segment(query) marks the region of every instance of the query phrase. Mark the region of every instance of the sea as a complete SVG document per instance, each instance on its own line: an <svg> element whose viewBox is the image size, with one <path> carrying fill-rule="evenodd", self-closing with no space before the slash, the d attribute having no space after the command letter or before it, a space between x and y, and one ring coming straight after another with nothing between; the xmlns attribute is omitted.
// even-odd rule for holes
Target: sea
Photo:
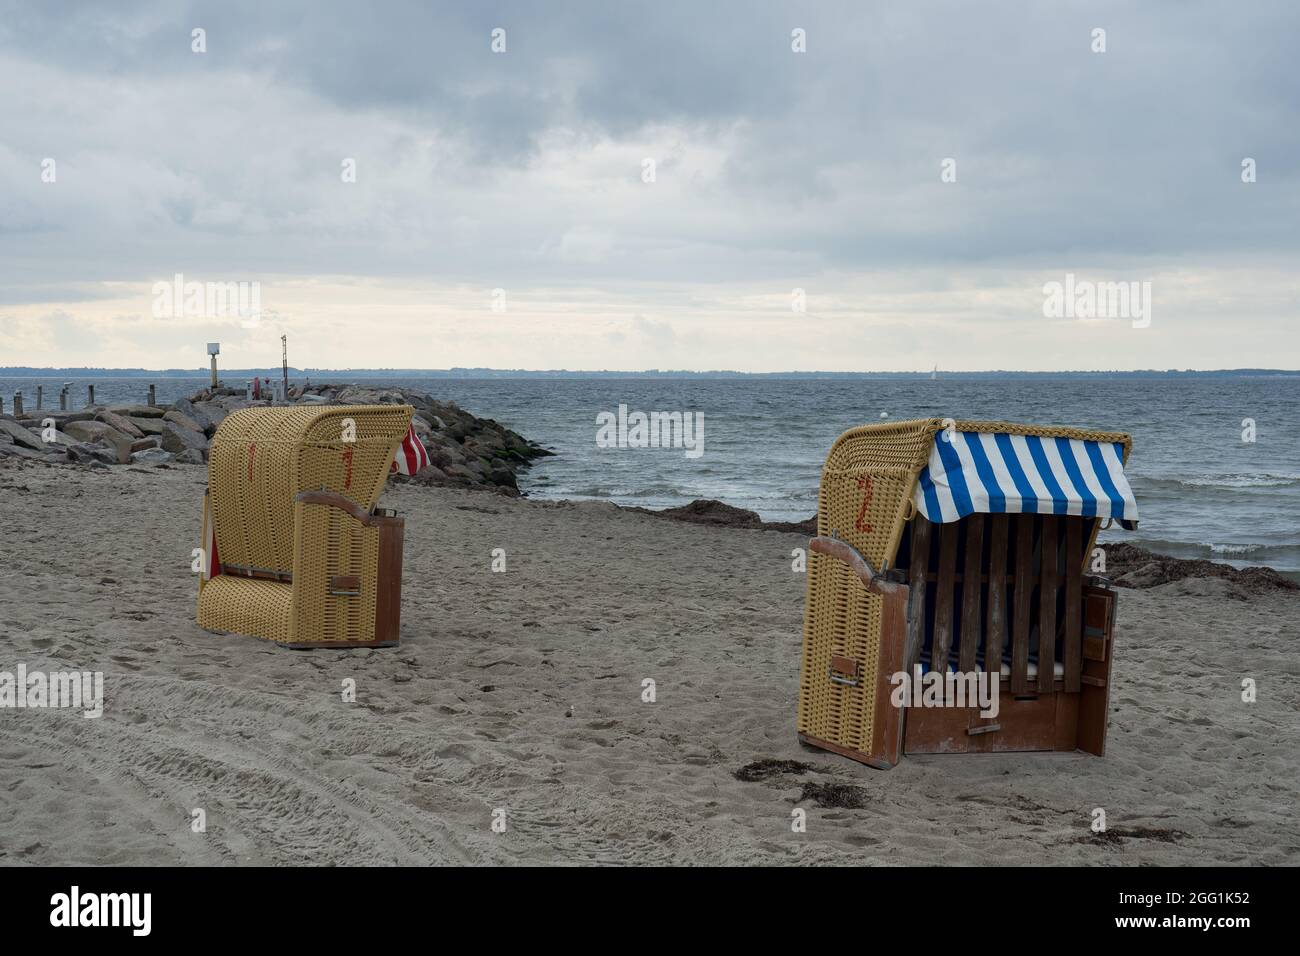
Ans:
<svg viewBox="0 0 1300 956"><path fill-rule="evenodd" d="M1067 425L1129 432L1135 441L1127 468L1141 517L1136 532L1108 529L1103 540L1130 541L1173 556L1211 559L1236 566L1267 565L1300 579L1300 376L1135 378L938 378L824 379L619 377L585 378L530 378L358 377L357 381L414 387L500 422L554 452L521 475L520 489L535 499L609 500L619 504L663 509L705 497L755 511L765 520L801 520L815 513L820 468L829 447L841 432L860 424L929 416ZM681 448L600 448L597 440L601 413L617 414L620 404L629 411L700 413L703 421L702 453L696 456ZM89 378L73 382L74 408L84 404L87 383L94 382L99 403L143 402L151 380L161 403L192 394L206 385L206 376ZM15 390L22 389L28 410L34 405L35 385L45 385L46 404L57 404L59 378L0 378L7 412ZM319 381L349 381L348 373L320 373Z"/></svg>

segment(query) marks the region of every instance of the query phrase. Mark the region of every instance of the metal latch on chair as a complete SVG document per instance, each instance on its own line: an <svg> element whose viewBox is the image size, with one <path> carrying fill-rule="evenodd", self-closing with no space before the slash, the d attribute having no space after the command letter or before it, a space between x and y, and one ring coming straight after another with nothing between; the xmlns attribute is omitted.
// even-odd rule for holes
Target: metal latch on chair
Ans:
<svg viewBox="0 0 1300 956"><path fill-rule="evenodd" d="M828 676L831 681L843 685L855 687L859 685L859 668L856 660L838 655L833 655L828 670Z"/></svg>
<svg viewBox="0 0 1300 956"><path fill-rule="evenodd" d="M361 596L361 588L360 576L331 576L331 585L329 593L332 596Z"/></svg>

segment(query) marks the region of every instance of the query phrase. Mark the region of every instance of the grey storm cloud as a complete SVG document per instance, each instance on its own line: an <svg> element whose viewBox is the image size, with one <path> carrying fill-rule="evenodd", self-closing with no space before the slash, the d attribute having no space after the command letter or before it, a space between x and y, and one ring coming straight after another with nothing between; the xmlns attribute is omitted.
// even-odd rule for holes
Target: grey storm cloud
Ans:
<svg viewBox="0 0 1300 956"><path fill-rule="evenodd" d="M1300 204L1300 6L1292 3L655 3L240 3L5 4L0 26L0 278L15 284L146 278L199 267L230 271L432 277L458 281L724 281L895 266L995 265L1045 267L1294 257ZM1260 181L1247 189L1239 178L1243 157L1256 159ZM58 185L39 181L42 157L59 160ZM658 157L657 182L640 183L642 156ZM341 158L357 159L358 183L339 183ZM940 183L940 162L956 159L958 183ZM190 29L206 30L207 53L190 52ZM490 52L490 32L506 29L507 53ZM807 53L791 52L793 28L807 31ZM1091 51L1091 30L1106 29L1107 52Z"/></svg>

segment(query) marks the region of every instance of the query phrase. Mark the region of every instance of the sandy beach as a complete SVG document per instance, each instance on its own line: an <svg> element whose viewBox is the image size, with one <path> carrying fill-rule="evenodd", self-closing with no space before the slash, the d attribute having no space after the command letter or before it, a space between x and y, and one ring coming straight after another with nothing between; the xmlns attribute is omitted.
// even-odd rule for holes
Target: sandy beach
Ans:
<svg viewBox="0 0 1300 956"><path fill-rule="evenodd" d="M291 651L250 638L207 633L196 626L191 550L197 543L206 469L190 466L88 469L11 459L0 466L0 668L103 670L104 714L95 720L67 710L0 710L0 864L1165 864L1300 864L1297 619L1295 592L1247 593L1227 580L1191 579L1121 594L1108 753L909 757L885 773L798 744L794 728L805 577L791 570L790 551L806 542L800 534L697 526L623 511L611 505L540 502L454 488L389 486L382 501L407 517L402 642L396 649ZM1258 681L1258 702L1240 700L1245 676ZM1091 833L1092 810L1106 811L1108 833ZM791 832L794 808L807 810L807 832ZM494 548L506 549L506 572L491 571ZM195 807L206 813L206 833L190 828ZM345 679L356 681L356 702L342 701ZM655 681L655 702L643 702L644 680ZM504 809L504 833L491 826Z"/></svg>

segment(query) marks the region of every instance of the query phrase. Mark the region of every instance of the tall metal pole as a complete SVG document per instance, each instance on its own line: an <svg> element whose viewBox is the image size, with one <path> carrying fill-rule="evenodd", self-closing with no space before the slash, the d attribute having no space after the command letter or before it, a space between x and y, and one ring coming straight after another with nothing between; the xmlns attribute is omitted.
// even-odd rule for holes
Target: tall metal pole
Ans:
<svg viewBox="0 0 1300 956"><path fill-rule="evenodd" d="M282 334L282 361L283 383L283 396L285 401L289 400L288 366L287 363L287 335Z"/></svg>

